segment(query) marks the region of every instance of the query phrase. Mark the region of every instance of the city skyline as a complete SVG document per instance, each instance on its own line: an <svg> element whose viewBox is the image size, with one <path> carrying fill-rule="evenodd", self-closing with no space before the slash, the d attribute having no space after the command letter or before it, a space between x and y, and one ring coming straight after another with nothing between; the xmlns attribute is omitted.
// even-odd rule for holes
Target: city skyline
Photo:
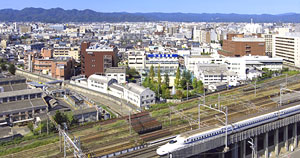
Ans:
<svg viewBox="0 0 300 158"><path fill-rule="evenodd" d="M294 0L287 0L283 2L278 0L264 0L266 1L255 0L244 2L246 1L230 0L225 2L221 0L209 1L205 1L189 0L184 2L177 0L164 0L166 1L153 0L140 3L140 1L134 0L129 0L125 1L119 0L111 1L95 0L81 1L77 0L71 1L66 1L54 0L50 1L30 0L25 1L17 0L13 0L11 1L6 1L2 2L0 9L6 9L11 8L20 10L24 8L32 7L49 9L50 8L61 8L69 10L72 9L84 10L87 9L93 10L99 12L122 12L135 13L139 12L146 13L156 12L169 13L175 13L179 12L184 13L223 13L228 14L232 13L241 14L276 14L295 13L299 13L300 5L300 1Z"/></svg>

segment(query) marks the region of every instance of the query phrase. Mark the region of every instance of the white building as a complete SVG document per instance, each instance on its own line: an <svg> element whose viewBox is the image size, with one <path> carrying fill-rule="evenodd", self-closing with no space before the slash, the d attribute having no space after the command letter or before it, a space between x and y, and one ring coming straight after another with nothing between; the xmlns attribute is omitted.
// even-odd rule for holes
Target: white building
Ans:
<svg viewBox="0 0 300 158"><path fill-rule="evenodd" d="M119 84L123 84L126 83L126 68L124 67L109 67L111 68L107 68L105 72L105 76L109 78L109 79L113 79L117 80Z"/></svg>
<svg viewBox="0 0 300 158"><path fill-rule="evenodd" d="M155 93L151 90L148 88L143 87L138 85L134 83L130 83L126 85L124 89L124 99L131 103L140 107L148 107L152 104L155 104Z"/></svg>
<svg viewBox="0 0 300 158"><path fill-rule="evenodd" d="M202 81L204 85L208 85L222 82L226 83L233 82L237 82L238 75L235 73L231 71L228 71L227 66L228 65L222 64L198 64L195 69L194 74L195 75L197 79Z"/></svg>
<svg viewBox="0 0 300 158"><path fill-rule="evenodd" d="M263 34L262 36L265 40L265 49L266 55L271 57L272 56L273 46L273 36L275 35L271 34Z"/></svg>
<svg viewBox="0 0 300 158"><path fill-rule="evenodd" d="M292 66L294 66L300 68L300 33L288 33L285 35L275 35L273 39L273 47L272 56L275 57L279 57L283 58L285 64Z"/></svg>
<svg viewBox="0 0 300 158"><path fill-rule="evenodd" d="M128 56L128 66L131 68L133 68L137 70L137 71L144 70L145 68L145 60L146 56L145 55L145 51L129 51L131 52L127 52Z"/></svg>
<svg viewBox="0 0 300 158"><path fill-rule="evenodd" d="M282 70L283 60L282 58L271 58L267 56L252 56L234 57L218 58L214 58L211 56L186 56L185 59L185 65L187 69L195 74L197 73L196 67L197 69L199 64L204 64L209 65L210 63L213 67L214 64L225 64L227 69L228 70L235 73L237 76L237 80L246 80L250 78L246 75L248 75L248 71L253 69L262 70L263 68L267 68L274 71L277 70Z"/></svg>
<svg viewBox="0 0 300 158"><path fill-rule="evenodd" d="M93 74L87 79L83 76L77 76L72 78L70 82L70 83L78 86L87 88L93 90L119 98L124 100L140 108L144 107L148 108L150 105L155 104L155 93L151 90L148 88L143 87L133 83L130 83L124 86L117 83L117 80L113 78L110 78L106 76Z"/></svg>
<svg viewBox="0 0 300 158"><path fill-rule="evenodd" d="M108 94L108 90L110 85L114 83L117 83L117 80L113 79L110 79L104 76L94 74L90 76L89 77L87 81L88 81L88 88L93 90L107 94Z"/></svg>

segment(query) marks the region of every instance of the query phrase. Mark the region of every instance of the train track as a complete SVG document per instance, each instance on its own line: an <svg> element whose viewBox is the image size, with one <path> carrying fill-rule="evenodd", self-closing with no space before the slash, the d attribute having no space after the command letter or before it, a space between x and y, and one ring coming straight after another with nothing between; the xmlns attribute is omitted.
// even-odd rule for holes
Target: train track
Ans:
<svg viewBox="0 0 300 158"><path fill-rule="evenodd" d="M155 145L145 148L135 151L120 155L121 156L117 156L114 158L153 158L158 157L156 158L160 157L156 154L156 149L160 146L158 145Z"/></svg>

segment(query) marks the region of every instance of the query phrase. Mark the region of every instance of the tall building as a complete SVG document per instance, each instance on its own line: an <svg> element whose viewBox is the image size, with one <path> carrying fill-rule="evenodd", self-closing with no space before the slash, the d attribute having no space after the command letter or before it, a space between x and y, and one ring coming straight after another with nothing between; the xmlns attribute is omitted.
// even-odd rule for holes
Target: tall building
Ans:
<svg viewBox="0 0 300 158"><path fill-rule="evenodd" d="M107 68L113 67L117 67L118 60L117 56L118 50L116 47L112 48L105 45L100 45L96 44L92 45L88 42L83 42L81 45L81 73L86 76L88 77L93 74L100 74L104 73Z"/></svg>
<svg viewBox="0 0 300 158"><path fill-rule="evenodd" d="M294 66L300 68L300 33L288 33L285 35L275 35L273 39L273 52L272 56L275 57L282 57L284 60L284 64L291 65L289 66Z"/></svg>
<svg viewBox="0 0 300 158"><path fill-rule="evenodd" d="M265 51L266 55L270 57L272 56L273 46L273 34L263 34L262 36L265 40Z"/></svg>

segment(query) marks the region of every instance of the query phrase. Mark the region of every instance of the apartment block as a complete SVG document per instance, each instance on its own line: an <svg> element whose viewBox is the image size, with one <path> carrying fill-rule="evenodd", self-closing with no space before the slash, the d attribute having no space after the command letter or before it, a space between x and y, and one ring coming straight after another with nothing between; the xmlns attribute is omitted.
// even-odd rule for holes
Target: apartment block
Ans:
<svg viewBox="0 0 300 158"><path fill-rule="evenodd" d="M295 67L300 68L300 33L289 33L285 35L275 35L273 39L273 52L272 56L275 57L279 57L283 58L284 62L284 64Z"/></svg>

